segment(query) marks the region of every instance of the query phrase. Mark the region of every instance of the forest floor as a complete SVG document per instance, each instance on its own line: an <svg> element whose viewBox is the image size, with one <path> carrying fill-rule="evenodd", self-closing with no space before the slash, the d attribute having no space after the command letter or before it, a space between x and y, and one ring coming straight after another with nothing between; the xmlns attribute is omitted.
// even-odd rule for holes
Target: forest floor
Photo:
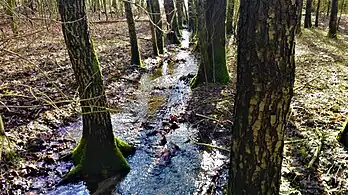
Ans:
<svg viewBox="0 0 348 195"><path fill-rule="evenodd" d="M4 119L6 135L11 142L10 146L5 145L0 164L0 194L20 194L44 186L36 182L38 178L54 175L43 182L46 189L52 189L72 165L61 162L60 157L71 150L77 141L62 136L60 131L63 127L79 120L78 95L59 24L46 24L36 20L33 25L21 23L21 36L12 36L7 26L0 26L2 30L0 45L0 103L0 112ZM336 138L348 113L348 56L348 17L342 17L339 40L331 40L326 37L327 18L322 18L319 28L303 29L301 36L297 37L295 95L293 99L291 117L287 127L282 174L281 194L348 194L348 152L337 142ZM119 108L126 104L127 99L132 98L139 87L139 80L144 71L128 65L130 60L130 49L127 26L124 21L110 24L105 23L101 24L91 23L92 34L100 60L105 81L107 97L111 105L110 110L114 113L120 112ZM186 112L182 117L188 119L191 124L201 131L199 142L229 149L229 132L233 119L232 111L235 92L236 46L229 46L228 62L233 83L226 86L206 85L194 90ZM137 30L143 59L151 57L151 39L148 23L137 23ZM154 100L155 107L159 107L164 101ZM211 143L212 139L219 141Z"/></svg>

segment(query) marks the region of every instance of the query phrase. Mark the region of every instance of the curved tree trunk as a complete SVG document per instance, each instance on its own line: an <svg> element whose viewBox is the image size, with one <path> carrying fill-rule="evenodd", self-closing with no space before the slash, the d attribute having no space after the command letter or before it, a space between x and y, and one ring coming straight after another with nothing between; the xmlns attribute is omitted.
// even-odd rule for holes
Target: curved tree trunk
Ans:
<svg viewBox="0 0 348 195"><path fill-rule="evenodd" d="M74 151L73 156L76 167L64 178L63 183L79 180L91 181L92 178L97 180L112 176L120 173L124 174L128 172L130 168L120 149L118 143L116 145L112 129L110 114L107 109L108 106L103 83L99 62L94 49L92 40L90 38L86 17L84 0L59 0L58 2L62 23L63 34L74 73L78 86L82 113L83 129L83 133L81 141ZM126 144L123 142L122 148L131 148Z"/></svg>
<svg viewBox="0 0 348 195"><path fill-rule="evenodd" d="M234 27L233 29L234 13L234 0L227 0L227 8L226 25L226 34L229 35L233 34L233 31Z"/></svg>
<svg viewBox="0 0 348 195"><path fill-rule="evenodd" d="M199 27L198 31L199 41L199 49L201 53L201 60L198 72L192 81L190 86L195 87L202 83L219 83L224 84L229 82L230 80L226 64L226 51L225 47L226 41L225 27L226 13L226 0L200 0L198 5L200 10L199 16Z"/></svg>
<svg viewBox="0 0 348 195"><path fill-rule="evenodd" d="M297 23L296 30L296 34L301 34L301 28L302 14L303 4L303 0L296 0L297 12Z"/></svg>
<svg viewBox="0 0 348 195"><path fill-rule="evenodd" d="M312 0L307 0L306 3L306 11L304 24L304 28L311 28L312 26L311 12L312 6Z"/></svg>
<svg viewBox="0 0 348 195"><path fill-rule="evenodd" d="M132 6L130 2L128 2L124 1L125 13L126 15L129 32L130 41L131 47L131 64L140 65L138 66L143 67L139 50L138 42L136 33L135 24L132 11Z"/></svg>
<svg viewBox="0 0 348 195"><path fill-rule="evenodd" d="M232 132L232 140L230 162L230 173L228 193L238 195L279 194L284 141L284 130L289 111L290 103L293 93L295 66L294 54L295 48L294 37L297 20L296 7L292 0L271 0L267 1L259 0L252 1L241 0L238 31L237 70L237 94L235 100L235 117Z"/></svg>
<svg viewBox="0 0 348 195"><path fill-rule="evenodd" d="M316 12L315 24L315 27L318 27L319 25L319 16L320 6L321 0L318 0L317 4L318 2Z"/></svg>
<svg viewBox="0 0 348 195"><path fill-rule="evenodd" d="M329 27L328 37L331 38L337 38L337 22L338 6L338 0L332 0L331 12L330 16Z"/></svg>
<svg viewBox="0 0 348 195"><path fill-rule="evenodd" d="M179 44L181 43L179 39L180 36L181 38L181 33L179 29L178 21L177 17L176 8L173 0L164 0L164 6L166 14L167 22L169 26L168 27L168 28L170 31L167 35L169 42L169 43L174 44Z"/></svg>

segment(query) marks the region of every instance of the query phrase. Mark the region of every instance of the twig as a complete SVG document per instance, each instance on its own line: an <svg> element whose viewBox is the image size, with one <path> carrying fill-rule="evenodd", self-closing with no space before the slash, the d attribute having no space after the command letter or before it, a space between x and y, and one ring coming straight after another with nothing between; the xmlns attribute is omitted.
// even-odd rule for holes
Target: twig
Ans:
<svg viewBox="0 0 348 195"><path fill-rule="evenodd" d="M197 113L196 112L196 116L202 117L208 119L218 122L221 122L217 119L215 119L211 117Z"/></svg>
<svg viewBox="0 0 348 195"><path fill-rule="evenodd" d="M195 142L193 143L200 146L204 146L220 150L228 152L229 152L231 151L227 149L222 147L216 146L209 144L203 143Z"/></svg>
<svg viewBox="0 0 348 195"><path fill-rule="evenodd" d="M320 77L323 70L323 68L322 68L317 75L318 76L316 76L305 83L301 86L299 86L295 88L294 87L294 91L300 90L307 86L307 85Z"/></svg>

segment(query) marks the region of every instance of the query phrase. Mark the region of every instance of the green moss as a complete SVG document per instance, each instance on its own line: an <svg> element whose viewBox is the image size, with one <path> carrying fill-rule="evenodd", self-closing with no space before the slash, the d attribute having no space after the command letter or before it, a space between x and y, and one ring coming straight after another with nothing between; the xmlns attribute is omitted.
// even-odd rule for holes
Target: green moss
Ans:
<svg viewBox="0 0 348 195"><path fill-rule="evenodd" d="M123 156L126 157L135 153L135 147L130 145L122 140L115 137L115 141L116 145L120 150Z"/></svg>
<svg viewBox="0 0 348 195"><path fill-rule="evenodd" d="M80 142L78 144L74 149L72 153L72 157L74 165L77 166L81 161L81 157L82 159L83 152L85 148L86 142L85 144L85 139L83 138L81 138Z"/></svg>

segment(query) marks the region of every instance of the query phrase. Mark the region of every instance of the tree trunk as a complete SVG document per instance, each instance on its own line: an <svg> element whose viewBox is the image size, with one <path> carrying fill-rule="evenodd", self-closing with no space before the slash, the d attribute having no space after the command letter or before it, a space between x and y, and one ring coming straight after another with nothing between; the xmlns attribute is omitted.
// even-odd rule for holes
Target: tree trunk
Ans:
<svg viewBox="0 0 348 195"><path fill-rule="evenodd" d="M176 0L177 9L178 23L179 29L183 29L184 25L185 18L183 17L185 16L184 13L184 0Z"/></svg>
<svg viewBox="0 0 348 195"><path fill-rule="evenodd" d="M153 21L157 26L157 28L155 28L156 32L157 45L159 53L162 54L164 54L164 40L162 28L162 20L160 7L159 0L151 0L152 2L152 10L154 15L154 19Z"/></svg>
<svg viewBox="0 0 348 195"><path fill-rule="evenodd" d="M126 15L129 32L130 41L131 47L131 64L139 65L139 67L143 67L139 50L137 37L136 33L135 24L132 11L132 4L129 2L124 1L125 13Z"/></svg>
<svg viewBox="0 0 348 195"><path fill-rule="evenodd" d="M90 38L86 17L84 0L58 0L59 10L61 16L63 33L71 63L78 86L82 113L83 127L83 134L80 142L73 152L73 156L76 167L67 174L63 181L66 182L73 182L78 180L103 179L120 173L124 174L128 172L130 168L122 153L121 148L129 148L131 147L123 142L118 142L116 145L112 129L110 114L107 109L107 102L99 62L94 49L92 40ZM124 145L117 144L120 143Z"/></svg>
<svg viewBox="0 0 348 195"><path fill-rule="evenodd" d="M226 34L229 35L233 34L233 31L234 27L233 29L234 13L234 0L227 0L227 14L226 18L227 16L226 23L227 23L226 26Z"/></svg>
<svg viewBox="0 0 348 195"><path fill-rule="evenodd" d="M337 31L339 31L339 26L341 19L344 7L345 7L345 0L342 0L341 9L340 8L340 13L337 23Z"/></svg>
<svg viewBox="0 0 348 195"><path fill-rule="evenodd" d="M312 0L307 0L306 3L306 11L304 24L304 28L311 28L312 26L311 12L312 6Z"/></svg>
<svg viewBox="0 0 348 195"><path fill-rule="evenodd" d="M235 100L235 117L232 132L232 140L230 162L230 172L228 194L249 195L279 194L284 141L284 130L289 111L290 103L293 93L295 66L294 54L295 48L294 37L297 21L296 6L292 0L258 0L252 1L240 0L240 14L238 27L237 74L237 94Z"/></svg>
<svg viewBox="0 0 348 195"><path fill-rule="evenodd" d="M330 8L331 2L332 1L328 0L328 4L327 7L328 5L327 10L327 14L325 15L329 16L330 12Z"/></svg>
<svg viewBox="0 0 348 195"><path fill-rule="evenodd" d="M337 22L338 6L338 0L332 0L331 12L330 16L329 27L328 37L331 38L337 38Z"/></svg>
<svg viewBox="0 0 348 195"><path fill-rule="evenodd" d="M199 44L201 55L201 60L198 72L192 81L190 86L195 87L199 84L204 83L217 83L224 84L229 82L230 80L226 64L226 52L225 48L226 38L225 30L226 10L226 0L200 0L199 5L199 9L201 10L199 14Z"/></svg>
<svg viewBox="0 0 348 195"><path fill-rule="evenodd" d="M315 24L315 27L318 27L319 25L319 16L320 6L321 0L318 0L317 4L318 2L316 12Z"/></svg>
<svg viewBox="0 0 348 195"><path fill-rule="evenodd" d="M296 34L301 34L301 26L302 16L303 0L296 0L297 12L297 23L296 30Z"/></svg>
<svg viewBox="0 0 348 195"><path fill-rule="evenodd" d="M153 51L153 55L158 56L159 53L157 45L157 42L155 28L156 28L152 23L153 21L156 25L155 21L154 16L155 18L153 11L153 6L151 0L147 0L147 10L149 14L149 18L151 21L149 23L151 32L152 40Z"/></svg>
<svg viewBox="0 0 348 195"><path fill-rule="evenodd" d="M180 36L181 38L181 33L179 29L178 21L177 17L176 8L173 0L164 0L164 6L166 14L167 22L169 26L168 25L168 29L171 31L167 34L168 39L170 44L179 44L181 43L179 39Z"/></svg>
<svg viewBox="0 0 348 195"><path fill-rule="evenodd" d="M188 19L189 17L188 22L188 28L191 33L192 31L194 35L196 31L197 27L197 19L196 15L197 11L196 6L196 0L188 0L188 16L189 14Z"/></svg>

